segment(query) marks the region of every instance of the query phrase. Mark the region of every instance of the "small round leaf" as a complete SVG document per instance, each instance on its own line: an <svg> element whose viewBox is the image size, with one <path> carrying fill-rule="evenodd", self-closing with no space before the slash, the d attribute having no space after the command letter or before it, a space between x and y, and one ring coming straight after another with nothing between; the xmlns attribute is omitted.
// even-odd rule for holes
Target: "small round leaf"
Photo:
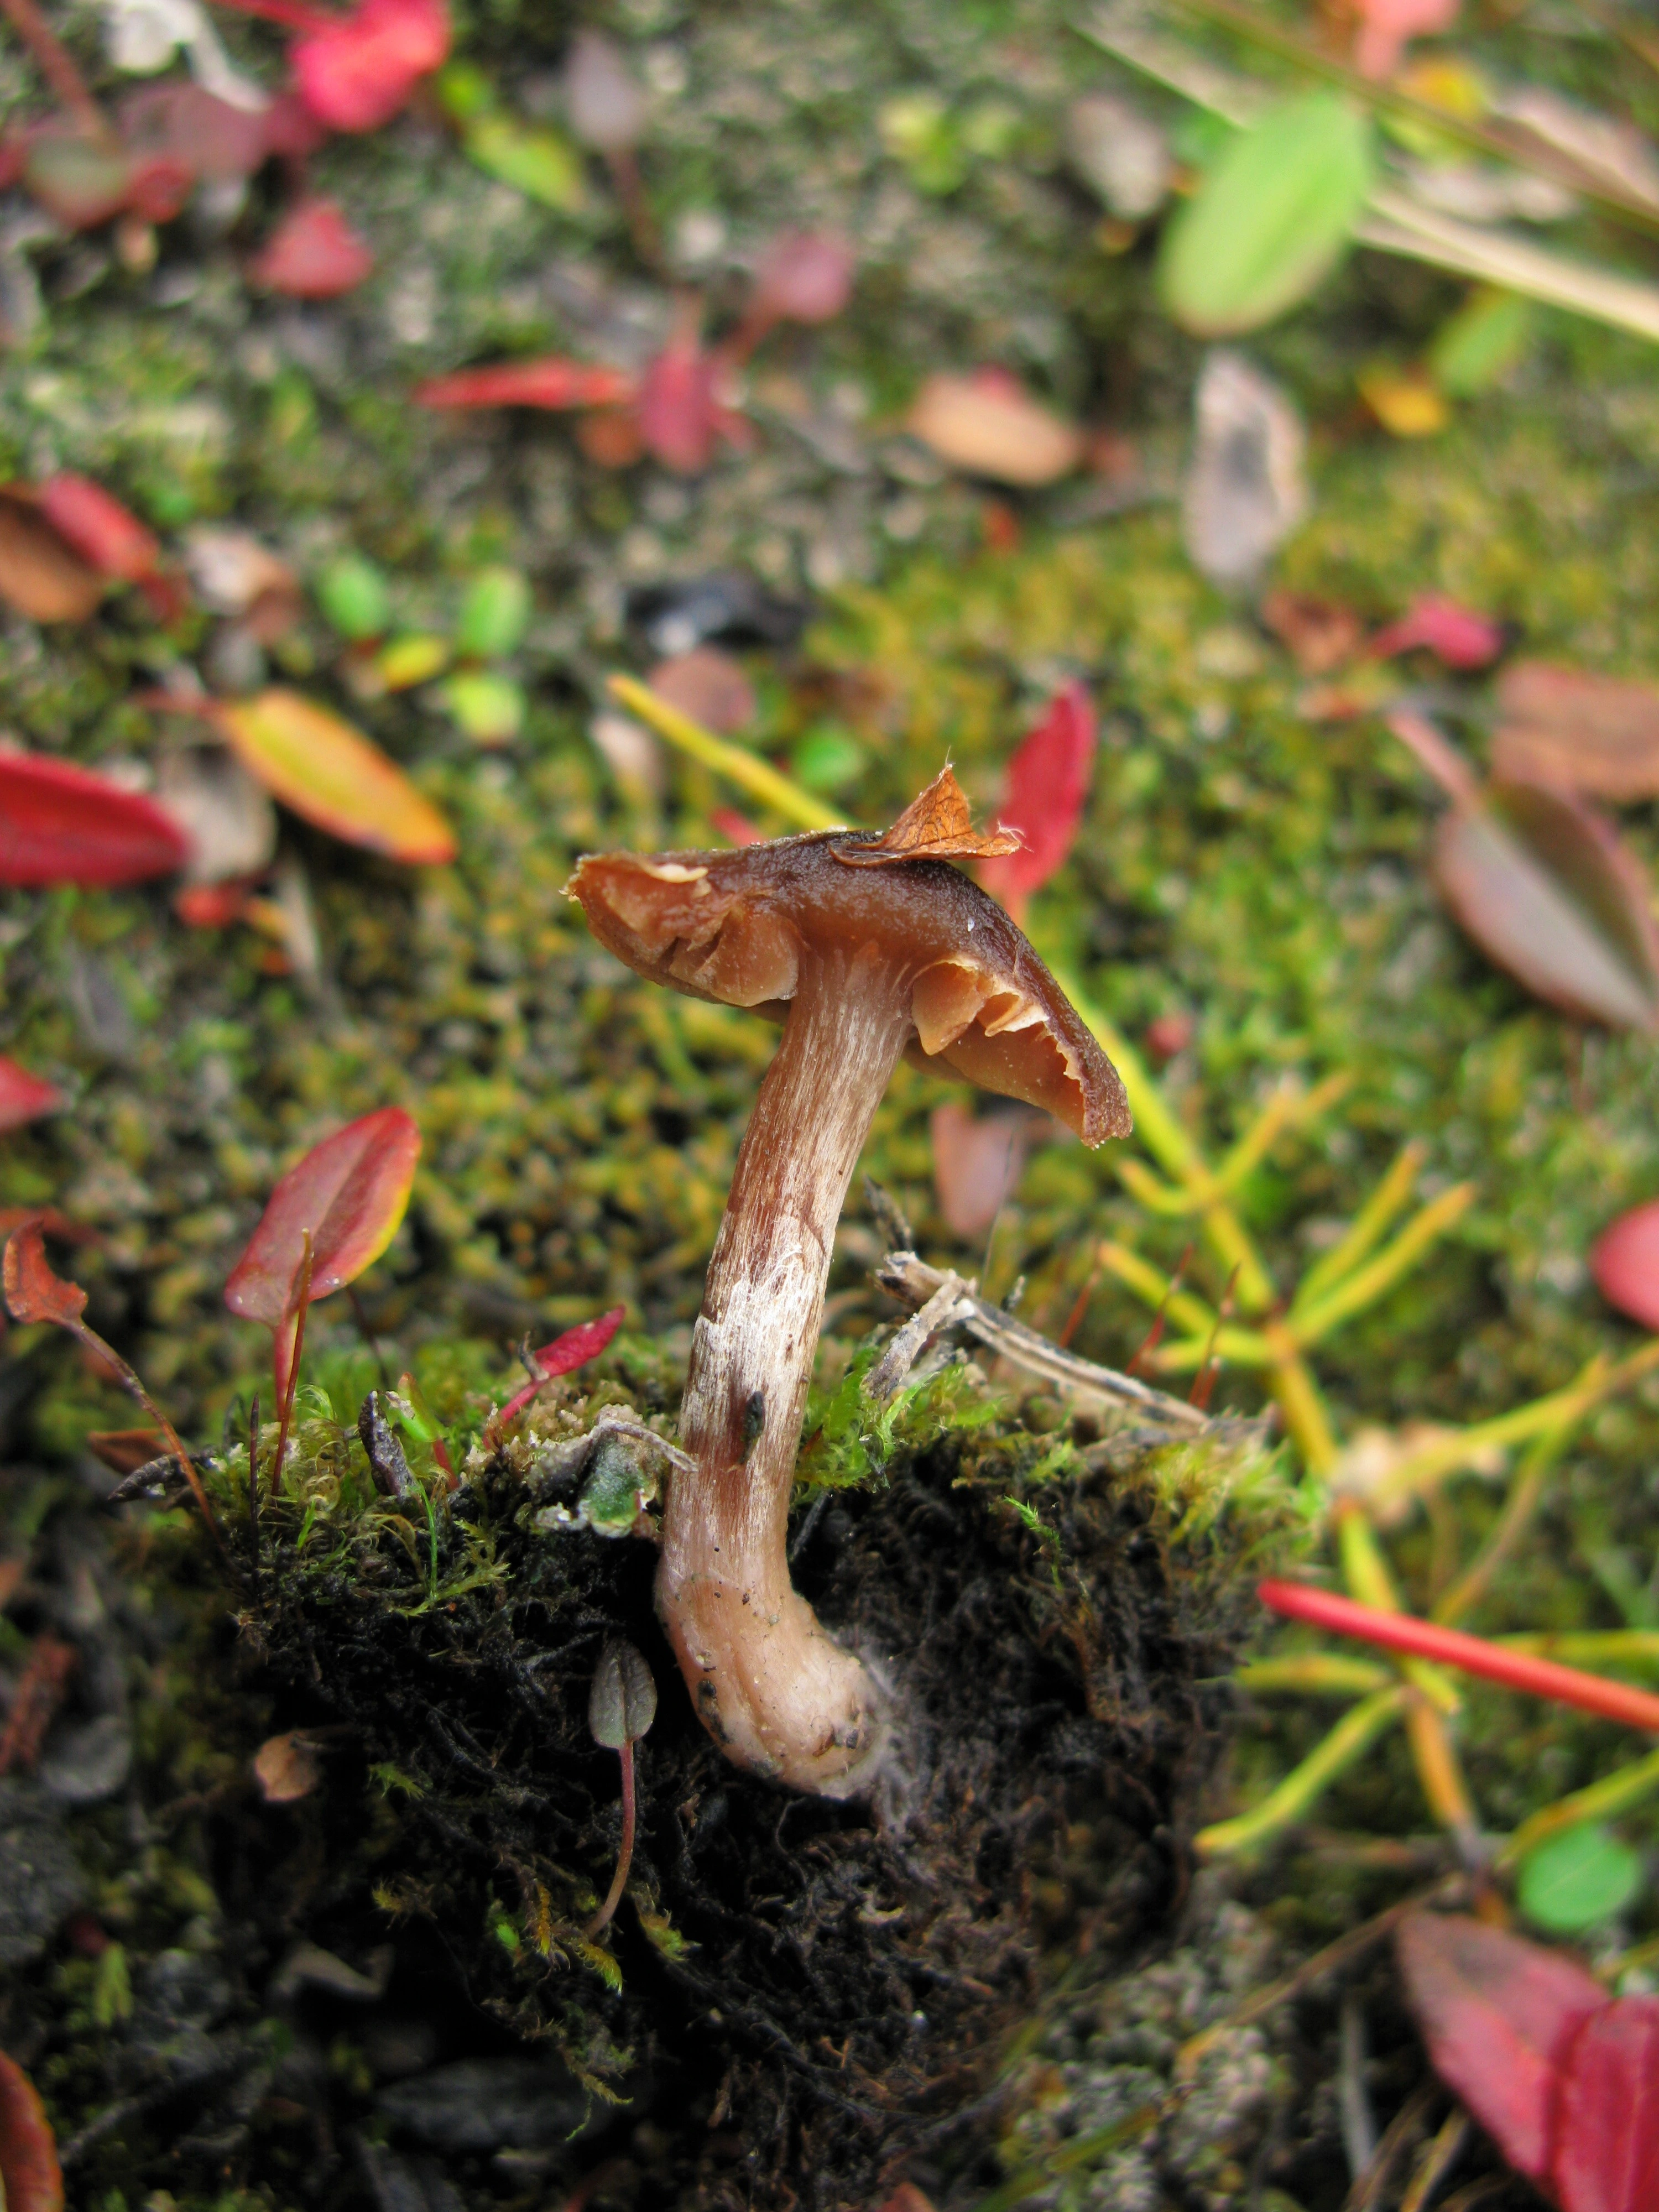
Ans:
<svg viewBox="0 0 1659 2212"><path fill-rule="evenodd" d="M619 1751L644 1736L654 1719L657 1702L656 1686L647 1662L630 1642L613 1638L602 1648L590 1692L589 1726L596 1742Z"/></svg>
<svg viewBox="0 0 1659 2212"><path fill-rule="evenodd" d="M1528 1921L1551 1933L1572 1934L1600 1925L1627 1905L1642 1887L1644 1871L1641 1856L1603 1826L1590 1823L1573 1827L1540 1844L1522 1861L1517 1885L1517 1901Z"/></svg>
<svg viewBox="0 0 1659 2212"><path fill-rule="evenodd" d="M1194 199L1170 222L1164 238L1158 275L1163 303L1178 323L1200 336L1217 337L1252 331L1271 321L1306 297L1341 257L1373 181L1372 135L1368 118L1334 93L1316 92L1283 102L1229 143L1206 174Z"/></svg>

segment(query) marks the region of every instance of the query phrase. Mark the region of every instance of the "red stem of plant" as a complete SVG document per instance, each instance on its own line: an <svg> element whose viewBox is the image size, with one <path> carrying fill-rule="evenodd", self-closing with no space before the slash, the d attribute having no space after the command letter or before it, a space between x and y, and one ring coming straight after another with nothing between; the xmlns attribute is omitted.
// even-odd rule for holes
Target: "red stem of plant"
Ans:
<svg viewBox="0 0 1659 2212"><path fill-rule="evenodd" d="M1258 1585L1258 1596L1270 1609L1333 1632L1442 1663L1522 1692L1561 1702L1650 1734L1659 1735L1659 1696L1556 1662L1504 1649L1482 1638L1407 1615L1387 1612L1306 1585L1270 1579Z"/></svg>
<svg viewBox="0 0 1659 2212"><path fill-rule="evenodd" d="M607 1896L585 1931L590 1939L600 1933L612 1918L623 1896L631 1863L635 1832L635 1802L633 1743L624 1741L620 1749L623 1826L617 1864Z"/></svg>
<svg viewBox="0 0 1659 2212"><path fill-rule="evenodd" d="M114 138L111 125L82 78L74 59L46 21L34 0L0 0L0 6L32 54L62 104L76 116L86 135L109 143Z"/></svg>
<svg viewBox="0 0 1659 2212"><path fill-rule="evenodd" d="M273 1496L276 1493L283 1469L300 1369L313 1266L313 1249L310 1231L305 1231L302 1257L296 1278L297 1309L295 1334L270 1486Z"/></svg>

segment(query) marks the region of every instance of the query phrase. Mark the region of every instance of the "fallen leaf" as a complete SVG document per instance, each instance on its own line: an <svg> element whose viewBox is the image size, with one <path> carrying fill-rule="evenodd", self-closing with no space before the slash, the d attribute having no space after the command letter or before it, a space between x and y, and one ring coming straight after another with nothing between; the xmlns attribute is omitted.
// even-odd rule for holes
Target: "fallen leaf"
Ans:
<svg viewBox="0 0 1659 2212"><path fill-rule="evenodd" d="M290 690L273 687L244 701L216 702L215 719L248 771L277 799L314 824L343 840L412 865L441 865L454 858L454 836L441 814L384 753L343 720Z"/></svg>
<svg viewBox="0 0 1659 2212"><path fill-rule="evenodd" d="M1259 611L1263 624L1287 647L1304 674L1323 677L1354 658L1364 638L1364 625L1353 610L1310 596L1275 589L1266 594Z"/></svg>
<svg viewBox="0 0 1659 2212"><path fill-rule="evenodd" d="M1586 1971L1567 1957L1468 1916L1414 1911L1401 1920L1395 1947L1407 1996L1437 2072L1494 2139L1511 2166L1536 2180L1549 2170L1561 2061L1583 2026L1609 2003L1606 1991Z"/></svg>
<svg viewBox="0 0 1659 2212"><path fill-rule="evenodd" d="M225 1285L225 1304L234 1314L264 1323L273 1331L277 1402L286 1396L298 1310L295 1300L309 1233L312 1263L308 1302L314 1304L354 1280L386 1251L405 1213L421 1144L418 1128L404 1109L392 1106L361 1117L314 1146L278 1181L252 1238Z"/></svg>
<svg viewBox="0 0 1659 2212"><path fill-rule="evenodd" d="M1393 74L1404 46L1413 37L1444 31L1456 20L1460 0L1356 0L1357 31L1354 51L1355 66L1366 76L1379 80Z"/></svg>
<svg viewBox="0 0 1659 2212"><path fill-rule="evenodd" d="M741 848L765 842L765 833L742 814L731 808L717 807L710 810L709 818L712 826L733 846Z"/></svg>
<svg viewBox="0 0 1659 2212"><path fill-rule="evenodd" d="M68 1328L78 1320L87 1304L87 1293L78 1285L57 1276L46 1259L40 1221L33 1218L15 1228L7 1240L0 1271L7 1308L15 1321L24 1326L46 1322Z"/></svg>
<svg viewBox="0 0 1659 2212"><path fill-rule="evenodd" d="M1037 488L1057 481L1078 468L1087 443L1080 428L1030 396L1013 377L994 372L972 376L939 374L927 379L906 419L909 432L954 468L996 482L1022 488Z"/></svg>
<svg viewBox="0 0 1659 2212"><path fill-rule="evenodd" d="M1495 775L1545 782L1625 803L1659 795L1659 686L1638 680L1614 678L1547 662L1522 659L1504 672L1496 688L1497 726L1492 756Z"/></svg>
<svg viewBox="0 0 1659 2212"><path fill-rule="evenodd" d="M20 887L62 884L113 887L174 872L190 860L189 840L156 803L70 763L27 754L0 752L0 884Z"/></svg>
<svg viewBox="0 0 1659 2212"><path fill-rule="evenodd" d="M276 849L277 825L272 801L228 746L189 746L164 752L157 764L156 784L158 800L190 840L191 859L185 872L186 886L215 885L234 879L257 877L270 865Z"/></svg>
<svg viewBox="0 0 1659 2212"><path fill-rule="evenodd" d="M844 238L829 232L789 232L779 234L763 249L756 273L749 313L758 323L783 319L810 325L825 323L842 313L850 300L856 260L852 247Z"/></svg>
<svg viewBox="0 0 1659 2212"><path fill-rule="evenodd" d="M14 486L0 490L0 597L29 619L42 623L84 621L94 612L104 594L104 580L92 567L73 552L40 514L33 499Z"/></svg>
<svg viewBox="0 0 1659 2212"><path fill-rule="evenodd" d="M1065 140L1069 166L1096 192L1111 215L1127 223L1138 223L1157 211L1168 195L1175 164L1168 137L1158 124L1128 100L1117 93L1096 93L1076 99L1066 111Z"/></svg>
<svg viewBox="0 0 1659 2212"><path fill-rule="evenodd" d="M556 355L465 370L417 385L414 396L418 404L430 407L465 409L516 405L557 410L609 407L634 398L636 379L622 370L584 363Z"/></svg>
<svg viewBox="0 0 1659 2212"><path fill-rule="evenodd" d="M298 580L292 568L251 532L234 526L199 525L185 534L185 557L195 588L210 610L222 615L257 617L263 602L288 603L297 617L300 594Z"/></svg>
<svg viewBox="0 0 1659 2212"><path fill-rule="evenodd" d="M1613 1221L1592 1247L1589 1261L1591 1273L1605 1300L1617 1310L1650 1330L1659 1333L1659 1199L1631 1209Z"/></svg>
<svg viewBox="0 0 1659 2212"><path fill-rule="evenodd" d="M728 654L712 646L700 646L659 662L646 679L653 691L686 716L721 734L733 734L750 726L757 719L757 705L755 690L741 665Z"/></svg>
<svg viewBox="0 0 1659 2212"><path fill-rule="evenodd" d="M1201 574L1224 590L1251 586L1273 553L1304 518L1309 504L1304 472L1305 435L1299 416L1279 388L1236 350L1218 348L1206 357L1195 392L1195 443L1182 494L1182 538L1189 556Z"/></svg>
<svg viewBox="0 0 1659 2212"><path fill-rule="evenodd" d="M164 1433L157 1428L143 1427L120 1430L88 1431L84 1440L87 1447L106 1468L118 1476L131 1475L168 1450Z"/></svg>
<svg viewBox="0 0 1659 2212"><path fill-rule="evenodd" d="M8 2212L63 2212L64 2191L54 2137L40 2097L29 2078L10 2057L0 2052L0 2199Z"/></svg>
<svg viewBox="0 0 1659 2212"><path fill-rule="evenodd" d="M58 1111L66 1102L55 1085L33 1075L8 1057L0 1054L0 1132L16 1128L33 1120Z"/></svg>
<svg viewBox="0 0 1659 2212"><path fill-rule="evenodd" d="M1268 324L1306 297L1336 264L1346 250L1375 177L1371 126L1366 113L1337 94L1316 90L1282 101L1231 141L1205 173L1196 193L1166 226L1157 274L1161 301L1177 324L1202 337L1237 335Z"/></svg>
<svg viewBox="0 0 1659 2212"><path fill-rule="evenodd" d="M645 128L646 98L619 46L603 32L583 27L576 32L564 70L565 101L571 129L581 143L608 154L626 153L637 145Z"/></svg>
<svg viewBox="0 0 1659 2212"><path fill-rule="evenodd" d="M1472 671L1489 665L1503 649L1504 634L1500 624L1437 595L1429 594L1415 599L1405 615L1381 629L1370 639L1367 652L1372 658L1391 658L1413 649L1427 649L1449 668Z"/></svg>
<svg viewBox="0 0 1659 2212"><path fill-rule="evenodd" d="M312 198L301 201L283 216L261 250L246 264L246 276L255 286L288 296L306 299L331 299L356 288L372 272L375 259L367 242L351 227L338 204L329 198Z"/></svg>
<svg viewBox="0 0 1659 2212"><path fill-rule="evenodd" d="M836 844L834 856L844 865L855 867L888 866L919 859L996 859L1020 849L1018 834L1000 829L989 833L975 832L966 798L948 764L880 837L860 845Z"/></svg>
<svg viewBox="0 0 1659 2212"><path fill-rule="evenodd" d="M585 204L586 190L580 154L564 136L544 126L529 127L511 116L494 112L483 113L467 124L463 135L464 150L475 165L528 198L566 213L574 213Z"/></svg>
<svg viewBox="0 0 1659 2212"><path fill-rule="evenodd" d="M1085 688L1075 681L1055 693L1042 721L1024 739L1010 761L999 818L1000 829L1017 833L1024 842L1013 851L987 860L979 871L984 887L1000 900L1022 927L1028 901L1061 866L1074 841L1090 787L1097 742L1096 718Z"/></svg>
<svg viewBox="0 0 1659 2212"><path fill-rule="evenodd" d="M176 161L200 180L224 181L252 176L277 149L271 144L272 103L251 107L217 96L205 87L190 81L175 79L137 88L123 98L115 113L121 144L135 159Z"/></svg>
<svg viewBox="0 0 1659 2212"><path fill-rule="evenodd" d="M450 50L451 27L444 0L361 0L361 4L342 20L325 21L296 40L289 53L296 89L311 113L336 131L358 133L378 129L404 107L420 78L440 67Z"/></svg>
<svg viewBox="0 0 1659 2212"><path fill-rule="evenodd" d="M1435 435L1445 428L1452 416L1447 398L1431 377L1420 369L1380 367L1363 370L1355 380L1361 398L1382 427L1395 437L1407 439Z"/></svg>
<svg viewBox="0 0 1659 2212"><path fill-rule="evenodd" d="M251 1763L264 1800L268 1805L293 1803L313 1792L323 1777L321 1765L315 1745L304 1731L295 1729L272 1736L260 1745Z"/></svg>
<svg viewBox="0 0 1659 2212"><path fill-rule="evenodd" d="M1659 1997L1631 1995L1609 2002L1584 2022L1565 2057L1556 2119L1556 2137L1550 2172L1564 2212L1650 2212L1659 2203Z"/></svg>
<svg viewBox="0 0 1659 2212"><path fill-rule="evenodd" d="M1650 1033L1659 1032L1659 939L1644 876L1607 824L1566 793L1516 781L1489 784L1475 803L1454 806L1441 822L1434 849L1433 875L1455 916L1494 961L1539 997L1579 1018Z"/></svg>
<svg viewBox="0 0 1659 2212"><path fill-rule="evenodd" d="M750 441L747 426L719 397L724 366L720 357L704 350L694 328L688 322L672 335L665 346L647 365L639 386L636 407L639 430L645 449L670 469L684 475L698 474L710 465L717 436L739 447Z"/></svg>
<svg viewBox="0 0 1659 2212"><path fill-rule="evenodd" d="M40 512L61 538L103 576L137 583L155 574L161 550L155 535L122 504L93 481L72 472L61 472L42 481L36 489Z"/></svg>
<svg viewBox="0 0 1659 2212"><path fill-rule="evenodd" d="M941 1216L953 1235L965 1241L977 1240L988 1231L1018 1181L1028 1149L1042 1125L1038 1117L1024 1114L994 1113L977 1117L958 1102L951 1101L933 1110L929 1122L934 1186Z"/></svg>

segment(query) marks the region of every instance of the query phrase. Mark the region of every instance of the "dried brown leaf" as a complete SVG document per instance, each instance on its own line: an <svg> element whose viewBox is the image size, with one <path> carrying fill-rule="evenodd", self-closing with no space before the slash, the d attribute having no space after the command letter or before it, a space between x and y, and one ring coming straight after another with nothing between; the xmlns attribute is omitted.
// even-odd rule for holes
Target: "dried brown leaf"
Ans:
<svg viewBox="0 0 1659 2212"><path fill-rule="evenodd" d="M1020 850L1022 841L1018 832L1000 829L989 833L975 832L968 801L948 764L881 837L865 846L836 848L836 858L851 866L877 866L922 858L984 859L1002 857Z"/></svg>

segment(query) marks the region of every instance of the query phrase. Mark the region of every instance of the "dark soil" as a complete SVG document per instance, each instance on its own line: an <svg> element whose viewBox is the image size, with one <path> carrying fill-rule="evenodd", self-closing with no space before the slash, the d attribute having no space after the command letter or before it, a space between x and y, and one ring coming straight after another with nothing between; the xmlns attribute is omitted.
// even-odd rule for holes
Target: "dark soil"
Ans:
<svg viewBox="0 0 1659 2212"><path fill-rule="evenodd" d="M607 2186L624 2203L866 2206L902 2171L938 2191L988 2175L1006 2033L1040 1997L1039 1959L1057 1943L1109 1965L1146 1943L1186 1887L1182 1837L1218 1741L1240 1610L1228 1601L1241 1542L1272 1517L1213 1509L1260 1453L1248 1434L1175 1450L1142 1436L1087 1446L1064 1476L1031 1476L1031 1436L994 1429L943 1437L872 1489L832 1494L802 1547L796 1575L828 1622L888 1671L907 1719L879 1809L789 1796L726 1765L695 1719L651 1607L652 1547L576 1526L545 1533L549 1486L500 1457L458 1493L438 1562L490 1560L480 1586L424 1611L429 1545L363 1538L318 1569L269 1512L258 1589L251 1587L246 1521L229 1531L241 1583L234 1632L208 1591L228 1725L269 1708L270 1728L316 1730L326 1776L317 1791L279 1810L234 1782L178 1816L201 1820L228 1934L219 1966L168 1951L148 1972L178 2014L169 1973L228 1978L204 1997L220 2059L70 2156L93 2202L105 2172L173 2185L258 2178L299 2203L357 2203L351 2155L376 2195L422 2168L460 2190L619 2157ZM646 1653L660 1690L659 1716L639 1754L641 1829L629 1892L602 1954L579 1933L615 1864L618 1763L587 1732L588 1683L603 1639L617 1634ZM340 1962L372 1960L391 1926L394 1954L378 2001L347 1984ZM179 1531L175 1568L201 1578L206 1546Z"/></svg>

